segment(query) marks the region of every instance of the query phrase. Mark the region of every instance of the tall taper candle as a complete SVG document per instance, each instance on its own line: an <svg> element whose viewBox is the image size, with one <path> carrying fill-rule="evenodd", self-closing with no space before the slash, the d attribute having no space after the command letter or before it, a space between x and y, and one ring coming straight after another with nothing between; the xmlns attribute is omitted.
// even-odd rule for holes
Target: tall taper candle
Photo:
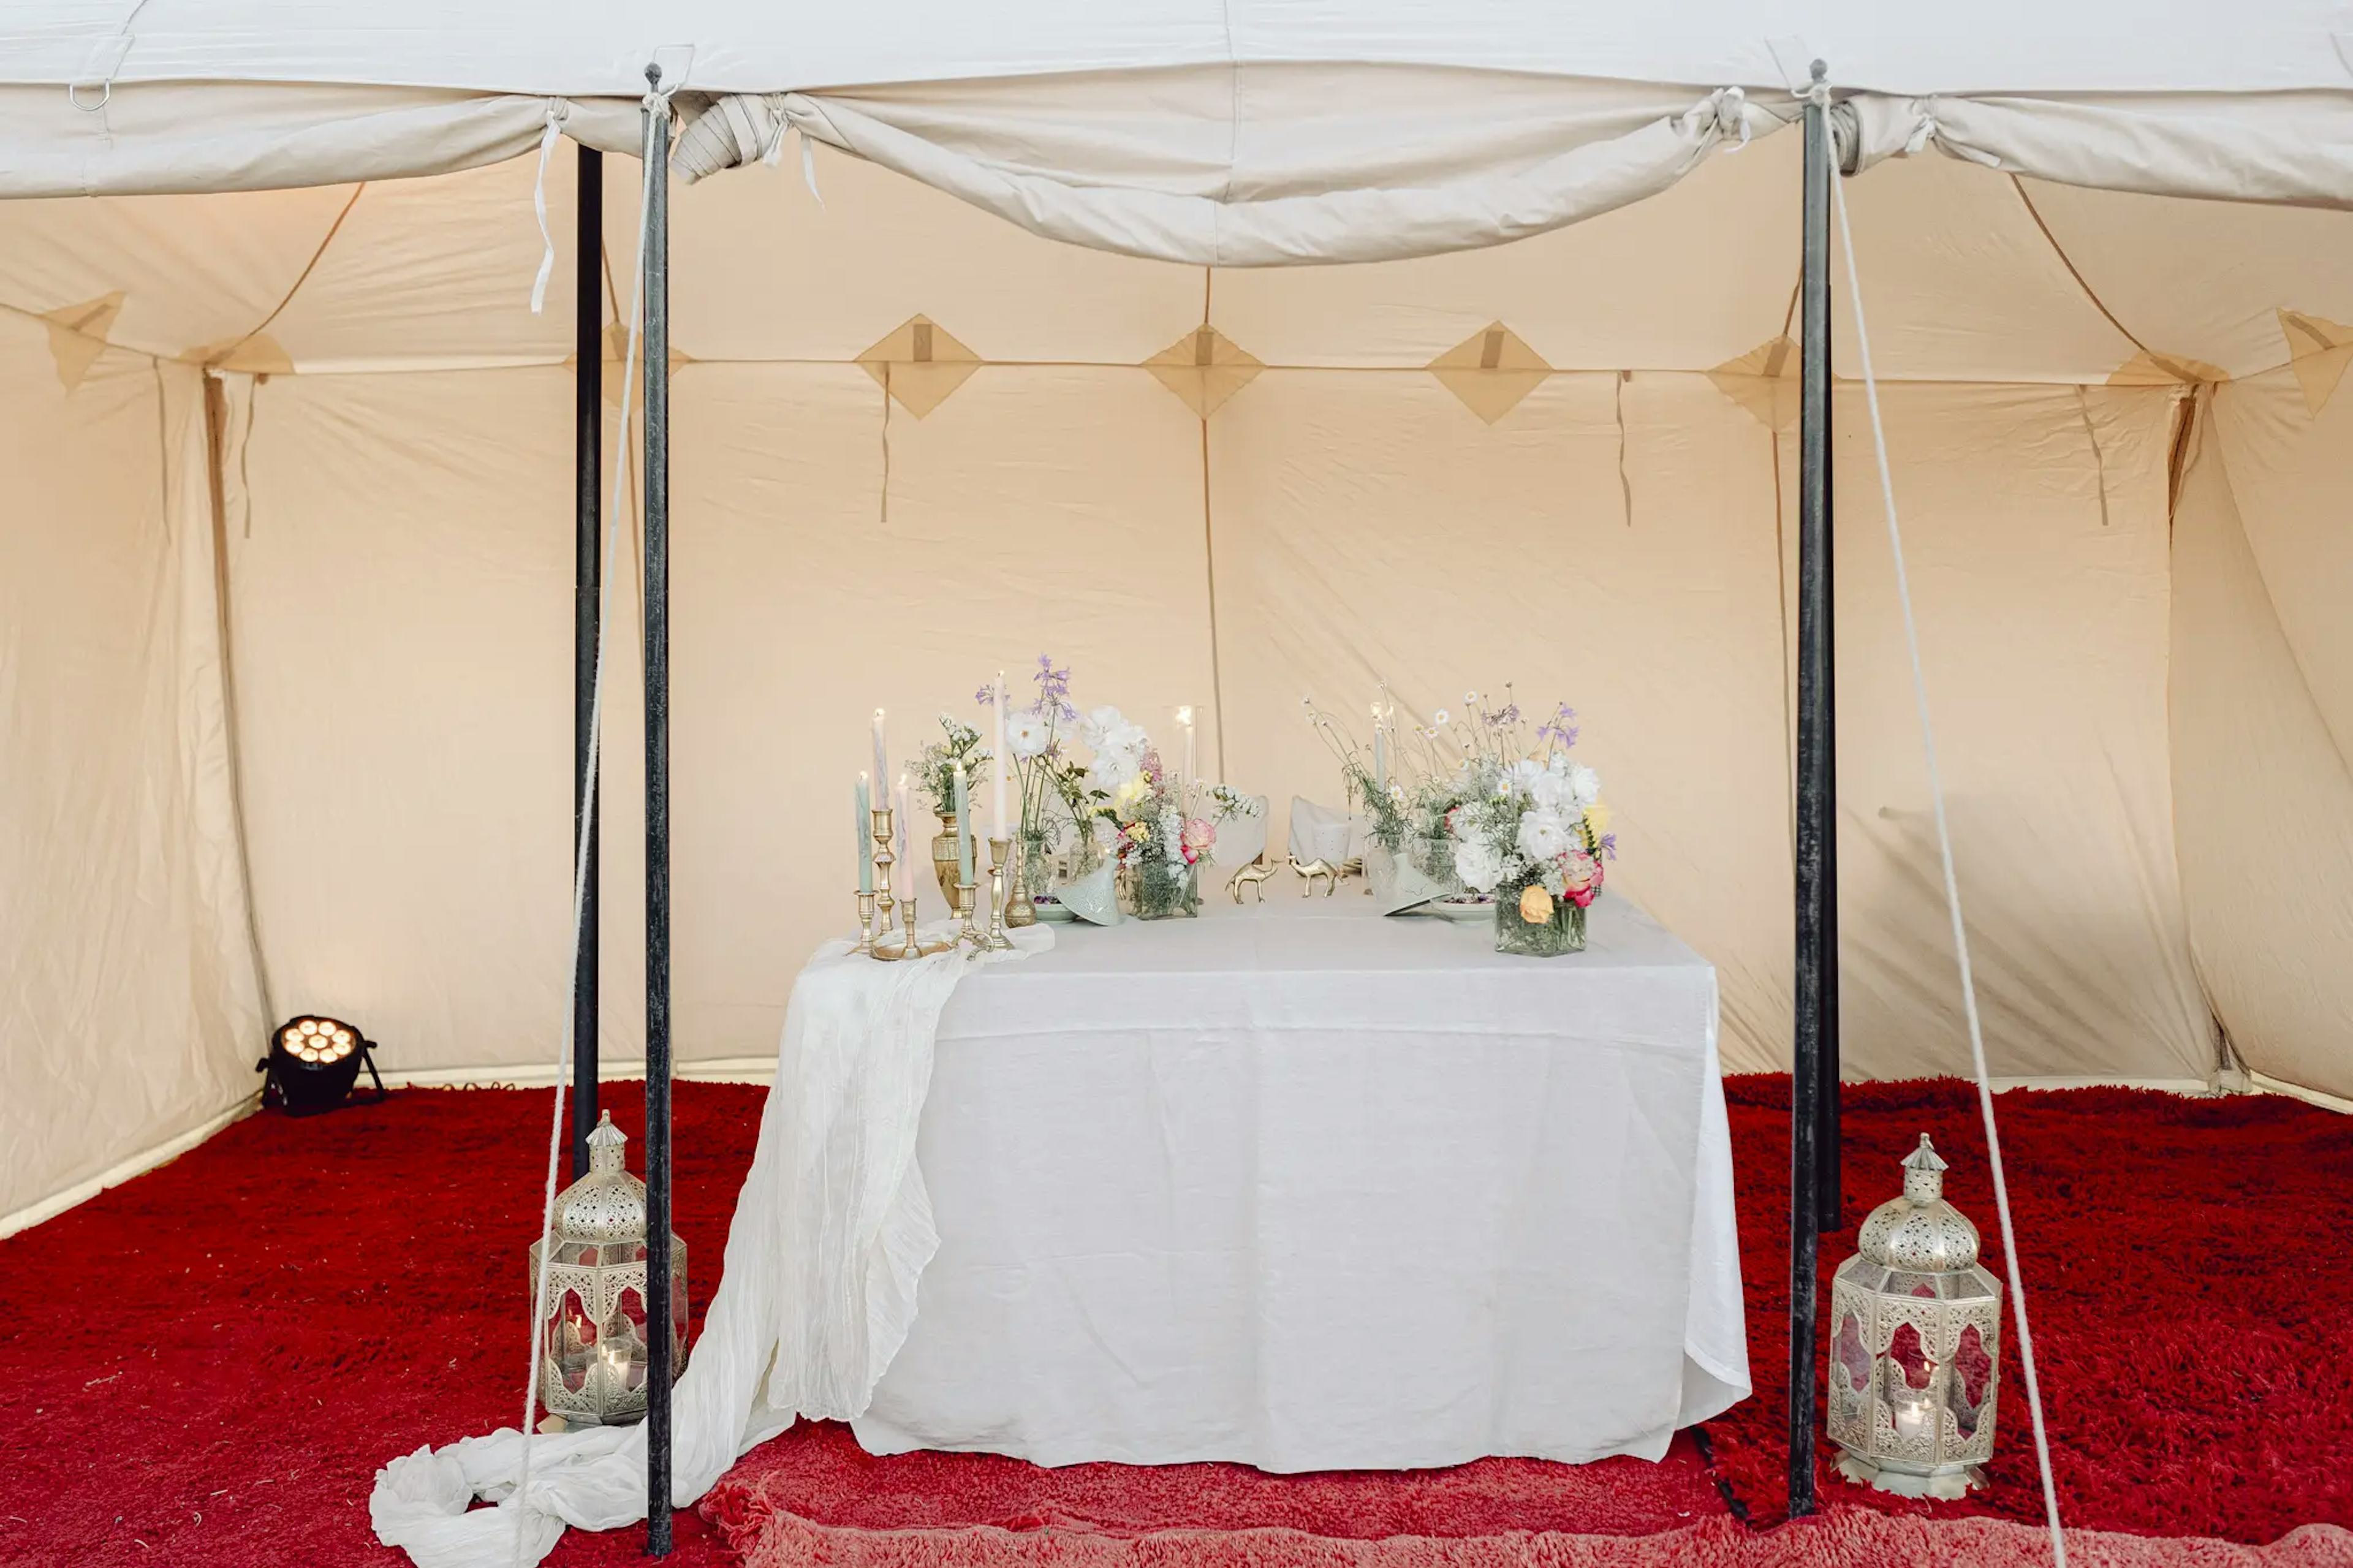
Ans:
<svg viewBox="0 0 2353 1568"><path fill-rule="evenodd" d="M954 770L954 790L958 827L959 883L968 886L974 883L974 840L967 776L962 763L958 762Z"/></svg>
<svg viewBox="0 0 2353 1568"><path fill-rule="evenodd" d="M908 826L911 819L908 774L902 773L896 784L894 825L896 833L894 880L894 894L903 900L913 892L913 864L908 856Z"/></svg>
<svg viewBox="0 0 2353 1568"><path fill-rule="evenodd" d="M1373 748L1374 761L1374 781L1377 789L1385 791L1387 784L1386 769L1387 765L1386 732L1381 702L1376 701L1372 708L1374 730Z"/></svg>
<svg viewBox="0 0 2353 1568"><path fill-rule="evenodd" d="M995 712L994 739L992 835L1010 838L1013 835L1006 821L1008 781L1011 763L1007 749L1006 705L1007 698L1004 672L999 670L996 678L992 705Z"/></svg>
<svg viewBox="0 0 2353 1568"><path fill-rule="evenodd" d="M878 707L873 712L871 725L872 773L875 787L881 788L888 773L884 709Z"/></svg>
<svg viewBox="0 0 2353 1568"><path fill-rule="evenodd" d="M854 840L859 873L859 890L861 895L872 895L872 842L869 775L862 772L857 777L855 784L853 822Z"/></svg>
<svg viewBox="0 0 2353 1568"><path fill-rule="evenodd" d="M1176 717L1184 731L1184 765L1180 783L1188 790L1195 778L1196 767L1194 709L1187 705L1177 709Z"/></svg>

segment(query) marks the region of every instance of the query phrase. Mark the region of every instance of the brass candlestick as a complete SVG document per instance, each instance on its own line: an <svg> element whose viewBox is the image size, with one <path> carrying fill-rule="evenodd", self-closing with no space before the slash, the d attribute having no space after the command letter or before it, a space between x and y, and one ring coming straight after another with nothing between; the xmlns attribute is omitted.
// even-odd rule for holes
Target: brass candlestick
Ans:
<svg viewBox="0 0 2353 1568"><path fill-rule="evenodd" d="M988 945L985 934L974 922L976 901L976 885L972 882L959 880L955 884L954 910L959 921L955 945L967 945L977 951L986 951Z"/></svg>
<svg viewBox="0 0 2353 1568"><path fill-rule="evenodd" d="M991 855L988 919L982 946L986 951L1007 951L1015 947L1007 933L1008 915L1006 907L1009 895L1007 874L1009 841L1003 837L992 837L988 840Z"/></svg>
<svg viewBox="0 0 2353 1568"><path fill-rule="evenodd" d="M861 890L856 896L859 913L857 939L849 951L851 954L871 953L873 950L875 916L878 899L874 892Z"/></svg>
<svg viewBox="0 0 2353 1568"><path fill-rule="evenodd" d="M917 899L912 894L902 901L904 912L902 917L903 945L886 944L878 949L874 957L890 960L913 959L946 952L955 945L953 942L922 942L917 935Z"/></svg>
<svg viewBox="0 0 2353 1568"><path fill-rule="evenodd" d="M896 859L892 846L894 808L883 805L870 810L871 834L875 847L873 853L876 915L863 951L877 960L891 960L902 956L897 944L887 940L892 933L894 903L890 872Z"/></svg>

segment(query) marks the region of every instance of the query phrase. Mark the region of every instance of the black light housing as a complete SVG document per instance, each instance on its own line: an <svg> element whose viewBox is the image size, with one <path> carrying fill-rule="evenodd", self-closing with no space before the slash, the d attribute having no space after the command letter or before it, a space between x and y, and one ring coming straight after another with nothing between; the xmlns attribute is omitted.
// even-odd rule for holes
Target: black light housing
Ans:
<svg viewBox="0 0 2353 1568"><path fill-rule="evenodd" d="M269 1053L257 1063L257 1070L268 1074L262 1103L277 1105L289 1115L306 1115L336 1109L352 1096L361 1065L365 1065L380 1101L386 1092L372 1058L373 1045L355 1026L330 1017L304 1014L290 1019L272 1033Z"/></svg>

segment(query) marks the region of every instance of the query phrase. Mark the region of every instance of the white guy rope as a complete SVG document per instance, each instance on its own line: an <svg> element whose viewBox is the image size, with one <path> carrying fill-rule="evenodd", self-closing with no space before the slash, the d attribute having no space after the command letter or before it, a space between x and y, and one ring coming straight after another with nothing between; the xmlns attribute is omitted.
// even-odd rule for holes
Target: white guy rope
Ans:
<svg viewBox="0 0 2353 1568"><path fill-rule="evenodd" d="M2016 1245L1983 1038L1915 622L1893 488L1889 457L1868 342L1867 329L1843 192L1843 180L1833 174L1831 184L1848 274L1848 291L1853 306L1857 353L1862 367L1872 425L1883 508L1908 651L1964 1005L2004 1253L2010 1269L2010 1287L2055 1568L2065 1568L2066 1558L2028 1317L2022 1263Z"/></svg>
<svg viewBox="0 0 2353 1568"><path fill-rule="evenodd" d="M527 1507L542 1353L540 1346L559 1165L565 1141L565 1090L574 1053L579 963L585 938L585 905L592 835L585 829L594 816L599 764L605 667L611 624L611 594L628 466L625 459L639 348L647 229L651 191L651 174L642 184L618 428L623 439L617 452L600 555L599 612L586 758L579 794L583 804L573 892L573 918L565 1011L555 1072L554 1106L540 1227L541 1262L534 1279L529 1337L530 1357L522 1426L522 1447L513 1501L519 1509ZM513 1563L523 1568L528 1533L517 1520Z"/></svg>

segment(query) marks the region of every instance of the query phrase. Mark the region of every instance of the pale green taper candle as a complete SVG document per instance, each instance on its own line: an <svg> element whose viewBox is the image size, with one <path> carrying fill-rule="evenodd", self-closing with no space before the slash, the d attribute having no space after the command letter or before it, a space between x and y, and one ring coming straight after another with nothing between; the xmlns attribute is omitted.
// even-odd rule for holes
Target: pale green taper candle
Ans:
<svg viewBox="0 0 2353 1568"><path fill-rule="evenodd" d="M859 872L859 890L861 895L873 894L870 785L868 774L861 771L855 781L853 823L855 849Z"/></svg>
<svg viewBox="0 0 2353 1568"><path fill-rule="evenodd" d="M963 885L973 885L975 879L972 826L967 778L961 763L955 764L954 796L958 823L959 880Z"/></svg>

